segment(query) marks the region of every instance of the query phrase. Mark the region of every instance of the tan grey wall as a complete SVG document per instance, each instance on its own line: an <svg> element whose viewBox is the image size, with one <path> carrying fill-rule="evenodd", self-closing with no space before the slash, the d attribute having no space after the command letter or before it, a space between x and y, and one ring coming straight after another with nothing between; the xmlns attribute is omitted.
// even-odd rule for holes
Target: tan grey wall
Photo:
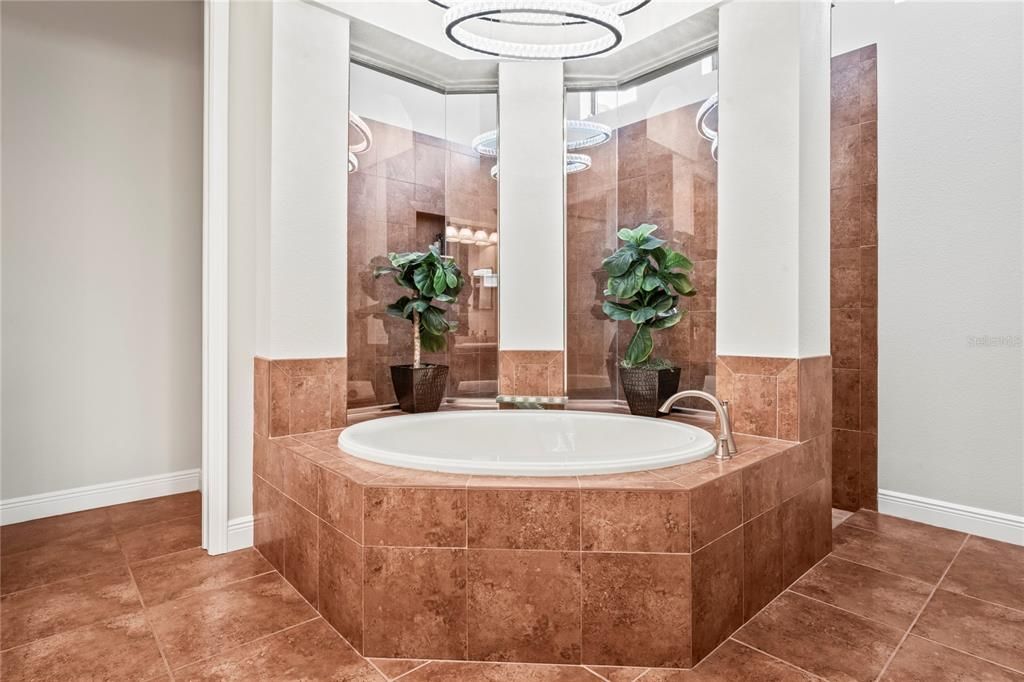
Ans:
<svg viewBox="0 0 1024 682"><path fill-rule="evenodd" d="M2 2L2 437L3 499L195 468L200 465L203 13L199 2L6 2Z"/></svg>
<svg viewBox="0 0 1024 682"><path fill-rule="evenodd" d="M878 395L878 482L881 511L887 491L1024 517L1024 443L1021 425L1024 408L1024 354L1022 350L1022 223L1024 159L1023 70L1024 9L1020 3L928 2L875 3L839 2L833 14L833 54L840 54L870 44L877 44L878 123L877 129Z"/></svg>

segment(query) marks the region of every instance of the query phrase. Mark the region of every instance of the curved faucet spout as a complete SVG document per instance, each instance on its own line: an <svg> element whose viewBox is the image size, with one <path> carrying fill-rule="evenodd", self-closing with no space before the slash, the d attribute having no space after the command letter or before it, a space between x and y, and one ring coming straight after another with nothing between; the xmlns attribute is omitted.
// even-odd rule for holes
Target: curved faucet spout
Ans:
<svg viewBox="0 0 1024 682"><path fill-rule="evenodd" d="M681 399L691 397L704 399L712 405L717 415L721 430L718 454L715 456L719 459L727 459L737 452L732 432L727 402L720 401L712 394L699 390L685 390L675 394L665 401L659 409L660 413L666 414L670 413L673 405Z"/></svg>

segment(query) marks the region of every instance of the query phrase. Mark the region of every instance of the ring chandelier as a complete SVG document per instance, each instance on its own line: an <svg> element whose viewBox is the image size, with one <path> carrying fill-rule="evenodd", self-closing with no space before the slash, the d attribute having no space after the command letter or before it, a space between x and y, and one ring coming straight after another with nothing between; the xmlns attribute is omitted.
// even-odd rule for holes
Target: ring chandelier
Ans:
<svg viewBox="0 0 1024 682"><path fill-rule="evenodd" d="M594 121L572 120L566 120L566 128L570 131L582 131L583 136L566 142L566 173L570 174L579 172L589 169L593 163L590 156L584 154L572 153L584 149L595 147L606 143L611 140L612 130L609 126ZM482 156L494 158L498 156L498 134L496 129L481 134L472 140L471 145L475 152ZM495 165L491 170L491 177L496 180L499 166Z"/></svg>
<svg viewBox="0 0 1024 682"><path fill-rule="evenodd" d="M713 129L708 125L707 121L711 114L717 111L719 103L717 91L701 105L696 118L696 124L698 132L703 138L711 142L711 155L714 161L718 161L718 153L719 135L717 130Z"/></svg>
<svg viewBox="0 0 1024 682"><path fill-rule="evenodd" d="M620 0L602 5L603 4L591 1L595 4L602 6L621 17L634 12L648 4L652 0ZM571 25L577 25L584 22L577 20L566 20L550 15L545 14L535 17L536 25L548 25L552 24ZM432 4L436 5L446 10L450 9L454 5L459 4L459 0L427 0ZM500 23L526 23L521 20L516 21L509 17L487 17L482 20Z"/></svg>
<svg viewBox="0 0 1024 682"><path fill-rule="evenodd" d="M362 154L369 150L372 146L373 142L373 136L367 124L356 113L349 111L349 130L354 130L360 134L361 139L353 145L350 141L348 156L348 172L352 173L358 170L359 166L357 155Z"/></svg>
<svg viewBox="0 0 1024 682"><path fill-rule="evenodd" d="M591 0L427 0L446 9L444 16L445 32L450 41L481 54L500 58L526 60L576 60L604 54L618 46L623 41L624 23L621 17L635 11L651 0L619 0L610 4L599 4ZM551 43L539 39L535 42L524 40L504 40L483 35L472 28L480 25L473 20L481 20L496 24L532 26L544 31L544 27L591 26L602 30L600 37L574 42Z"/></svg>

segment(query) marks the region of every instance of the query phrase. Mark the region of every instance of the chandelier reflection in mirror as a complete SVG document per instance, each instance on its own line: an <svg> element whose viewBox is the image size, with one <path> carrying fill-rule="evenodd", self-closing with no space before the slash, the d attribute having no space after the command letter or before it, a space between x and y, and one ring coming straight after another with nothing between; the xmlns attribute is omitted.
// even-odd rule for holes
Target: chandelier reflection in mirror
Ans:
<svg viewBox="0 0 1024 682"><path fill-rule="evenodd" d="M499 58L525 60L575 60L601 55L617 47L623 41L624 27L622 17L648 4L651 0L617 0L611 3L592 0L427 0L433 4L445 9L444 22L446 35L452 42L478 53ZM577 40L558 41L566 35L578 32Z"/></svg>
<svg viewBox="0 0 1024 682"><path fill-rule="evenodd" d="M719 134L717 128L717 116L719 101L717 91L707 99L701 106L696 117L696 126L699 134L705 139L711 142L711 155L714 161L718 162L718 156ZM713 128L709 122L713 117L716 123Z"/></svg>
<svg viewBox="0 0 1024 682"><path fill-rule="evenodd" d="M613 130L608 126L594 121L574 120L566 120L566 175L588 170L593 162L589 155L578 153L582 149L592 148L610 142ZM494 158L498 156L498 130L491 130L477 136L471 143L472 147L479 155ZM496 163L490 170L491 177L496 180L498 176L499 167Z"/></svg>
<svg viewBox="0 0 1024 682"><path fill-rule="evenodd" d="M359 166L357 155L365 153L372 147L373 141L372 133L366 123L356 113L349 111L349 118L350 140L352 139L351 134L353 130L358 134L358 141L354 144L350 142L348 153L348 172L352 173L358 170Z"/></svg>

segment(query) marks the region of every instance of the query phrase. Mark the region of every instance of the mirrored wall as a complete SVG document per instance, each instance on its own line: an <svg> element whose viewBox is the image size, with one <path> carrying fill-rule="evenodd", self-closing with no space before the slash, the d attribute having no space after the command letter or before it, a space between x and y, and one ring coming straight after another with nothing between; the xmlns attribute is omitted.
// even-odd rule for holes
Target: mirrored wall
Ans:
<svg viewBox="0 0 1024 682"><path fill-rule="evenodd" d="M493 398L497 392L497 185L489 172L497 160L474 152L473 141L482 133L496 129L497 101L496 94L443 94L355 64L351 68L350 107L370 132L373 145L350 161L348 223L349 252L348 269L348 403L350 410L395 403L389 366L412 363L412 324L385 314L385 308L404 293L390 278L373 279L374 267L386 264L388 252L423 251L436 242L444 256L455 258L467 282L448 316L459 323L444 352L424 353L422 361L449 365L448 398ZM354 145L361 137L358 131L349 131Z"/></svg>
<svg viewBox="0 0 1024 682"><path fill-rule="evenodd" d="M573 140L572 120L601 123L611 129L611 142L583 150L590 158L590 168L567 175L567 388L571 399L623 399L616 368L634 329L630 323L609 321L600 308L607 279L600 262L617 248L617 229L648 223L659 225L658 235L695 263L692 278L698 295L679 299L686 314L675 327L654 333L654 357L663 358L681 368L680 389L714 389L715 357L715 280L717 249L717 168L710 131L717 130L716 110L704 117L704 132L698 129L698 115L707 101L718 93L717 56L711 55L657 77L613 90L569 91L566 96L569 143Z"/></svg>

